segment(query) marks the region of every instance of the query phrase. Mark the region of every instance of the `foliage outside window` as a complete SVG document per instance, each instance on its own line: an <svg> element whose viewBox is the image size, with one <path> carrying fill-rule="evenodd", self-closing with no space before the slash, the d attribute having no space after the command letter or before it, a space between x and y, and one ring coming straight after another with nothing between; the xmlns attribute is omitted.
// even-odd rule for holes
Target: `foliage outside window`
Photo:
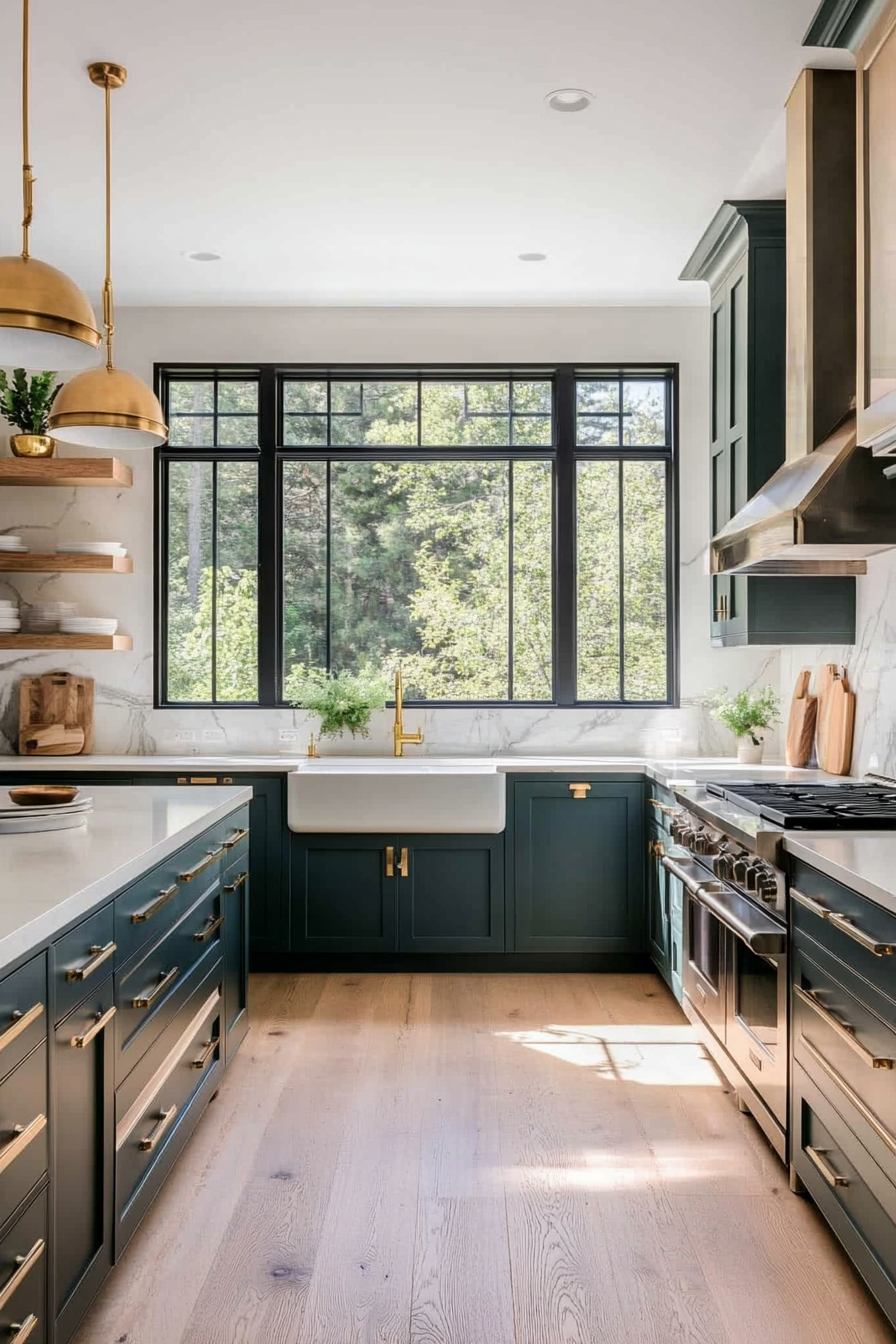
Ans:
<svg viewBox="0 0 896 1344"><path fill-rule="evenodd" d="M172 431L168 447L159 450L159 526L158 699L161 704L282 704L297 669L351 672L403 662L408 700L446 703L670 704L675 698L674 575L673 370L450 371L163 370L159 377Z"/></svg>

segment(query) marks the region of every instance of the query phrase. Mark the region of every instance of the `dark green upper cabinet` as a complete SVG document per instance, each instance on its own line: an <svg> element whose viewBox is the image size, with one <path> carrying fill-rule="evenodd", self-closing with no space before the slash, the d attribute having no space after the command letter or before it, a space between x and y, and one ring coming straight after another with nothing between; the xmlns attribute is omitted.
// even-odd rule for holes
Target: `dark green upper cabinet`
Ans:
<svg viewBox="0 0 896 1344"><path fill-rule="evenodd" d="M645 862L642 784L585 780L581 783L549 780L513 783L515 945L518 952L638 953L645 951L644 886Z"/></svg>
<svg viewBox="0 0 896 1344"><path fill-rule="evenodd" d="M724 201L680 275L682 280L703 280L710 286L710 409L711 535L715 535L772 476L785 460L786 272L786 209L784 200ZM711 639L714 646L853 643L855 635L855 580L851 577L771 577L724 574L711 578Z"/></svg>

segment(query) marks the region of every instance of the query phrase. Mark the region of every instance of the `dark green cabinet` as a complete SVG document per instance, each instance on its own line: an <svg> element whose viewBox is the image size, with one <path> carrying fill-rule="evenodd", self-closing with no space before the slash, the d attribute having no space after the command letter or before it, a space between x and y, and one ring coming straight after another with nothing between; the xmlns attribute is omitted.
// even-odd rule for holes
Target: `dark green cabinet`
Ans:
<svg viewBox="0 0 896 1344"><path fill-rule="evenodd" d="M671 951L672 945L669 876L661 861L665 852L665 832L651 824L648 828L647 853L647 903L649 952L655 967L668 983L671 976Z"/></svg>
<svg viewBox="0 0 896 1344"><path fill-rule="evenodd" d="M505 947L504 922L504 839L502 835L418 836L401 838L398 857L406 853L406 877L399 872L398 885L399 924L399 952L503 952Z"/></svg>
<svg viewBox="0 0 896 1344"><path fill-rule="evenodd" d="M236 1051L247 1033L249 1024L248 997L250 875L247 863L237 863L225 873L222 891L221 912L224 919L223 937L224 1056L225 1064L229 1065Z"/></svg>
<svg viewBox="0 0 896 1344"><path fill-rule="evenodd" d="M328 834L313 836L295 834L292 839L291 869L293 950L301 953L366 952L394 952L397 938L396 845L394 836Z"/></svg>
<svg viewBox="0 0 896 1344"><path fill-rule="evenodd" d="M785 460L786 271L785 262L786 209L784 200L724 201L681 274L681 280L705 280L710 286L710 465L711 529L714 536L772 476ZM855 579L851 577L772 577L723 574L711 579L710 639L715 647L773 644L853 643L855 636Z"/></svg>
<svg viewBox="0 0 896 1344"><path fill-rule="evenodd" d="M579 781L544 780L512 783L515 917L515 951L522 952L635 953L646 951L644 908L644 791L641 783L610 782L586 777Z"/></svg>

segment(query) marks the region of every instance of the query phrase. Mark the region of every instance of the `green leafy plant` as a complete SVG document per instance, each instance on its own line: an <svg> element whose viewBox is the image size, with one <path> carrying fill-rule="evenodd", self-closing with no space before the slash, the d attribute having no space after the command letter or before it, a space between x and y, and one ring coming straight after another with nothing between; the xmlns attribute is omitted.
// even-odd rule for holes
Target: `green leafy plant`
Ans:
<svg viewBox="0 0 896 1344"><path fill-rule="evenodd" d="M743 690L732 696L726 691L720 692L713 701L713 716L730 729L739 738L748 736L756 747L764 740L756 735L756 730L769 728L780 721L780 699L769 686L757 692Z"/></svg>
<svg viewBox="0 0 896 1344"><path fill-rule="evenodd" d="M353 736L369 737L369 724L372 710L384 708L390 692L390 682L379 668L364 666L356 673L345 671L329 673L322 669L296 665L285 682L285 698L294 706L321 717L320 736L331 737L342 736L346 730Z"/></svg>
<svg viewBox="0 0 896 1344"><path fill-rule="evenodd" d="M29 379L24 369L16 368L13 372L11 385L4 370L0 369L0 413L24 434L47 435L50 411L62 384L52 385L56 372L48 371L35 374Z"/></svg>

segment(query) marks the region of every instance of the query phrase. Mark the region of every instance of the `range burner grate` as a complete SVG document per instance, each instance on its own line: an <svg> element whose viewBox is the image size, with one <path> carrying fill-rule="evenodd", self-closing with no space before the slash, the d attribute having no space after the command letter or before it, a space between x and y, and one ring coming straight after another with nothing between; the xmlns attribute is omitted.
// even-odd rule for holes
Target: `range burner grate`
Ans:
<svg viewBox="0 0 896 1344"><path fill-rule="evenodd" d="M896 829L896 791L889 787L861 782L854 783L806 784L742 783L738 781L718 781L707 785L708 792L721 796L770 821L788 828L817 829Z"/></svg>

